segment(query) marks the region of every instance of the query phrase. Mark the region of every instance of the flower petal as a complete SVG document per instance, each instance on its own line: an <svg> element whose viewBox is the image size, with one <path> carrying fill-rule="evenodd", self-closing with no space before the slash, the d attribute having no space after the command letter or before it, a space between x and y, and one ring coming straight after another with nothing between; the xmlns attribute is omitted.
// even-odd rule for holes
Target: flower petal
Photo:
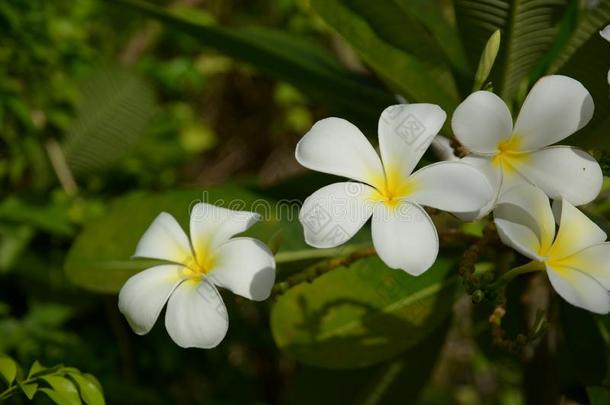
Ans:
<svg viewBox="0 0 610 405"><path fill-rule="evenodd" d="M509 110L503 100L493 93L486 91L477 91L469 96L458 106L453 114L452 121L452 128L455 135L458 140L471 151L481 154L496 154L498 143L511 137L513 126L512 118Z"/></svg>
<svg viewBox="0 0 610 405"><path fill-rule="evenodd" d="M610 295L604 287L592 277L578 271L562 267L553 268L547 265L547 274L552 285L559 295L572 305L600 314L607 314L610 310Z"/></svg>
<svg viewBox="0 0 610 405"><path fill-rule="evenodd" d="M372 205L371 197L376 191L371 187L360 183L350 182L343 182L329 185L322 188L306 199L299 213L299 219L304 229L305 240L311 246L319 248L335 247L344 243L353 237L372 215Z"/></svg>
<svg viewBox="0 0 610 405"><path fill-rule="evenodd" d="M169 213L162 212L155 219L143 235L137 245L134 257L159 259L188 265L193 262L193 256L191 247L187 236L174 218Z"/></svg>
<svg viewBox="0 0 610 405"><path fill-rule="evenodd" d="M196 347L201 348L212 348L217 346L224 338L228 329L228 316L226 308L218 291L212 284L205 280L199 282L192 280L187 280L178 286L170 297L167 307L165 318L165 326L170 336L175 343L184 348Z"/></svg>
<svg viewBox="0 0 610 405"><path fill-rule="evenodd" d="M182 282L181 273L184 267L179 265L160 265L145 270L129 278L120 291L118 301L118 306L120 311L126 318L131 327L136 334L143 335L147 333L151 330L159 315L163 307L174 289Z"/></svg>
<svg viewBox="0 0 610 405"><path fill-rule="evenodd" d="M518 216L510 219L513 222L517 222L527 226L535 233L537 238L540 242L542 250L548 249L553 242L555 235L555 221L554 216L549 199L543 191L529 184L525 183L513 187L505 192L499 197L498 204L499 209L498 214L502 217L510 216L511 212ZM500 207L510 205L517 209L508 209Z"/></svg>
<svg viewBox="0 0 610 405"><path fill-rule="evenodd" d="M494 196L491 186L484 175L478 170L464 162L439 162L422 168L411 176L415 184L415 190L407 199L422 205L431 207L446 211L467 213L479 210L489 204Z"/></svg>
<svg viewBox="0 0 610 405"><path fill-rule="evenodd" d="M600 31L600 34L605 40L610 41L610 25L607 25L604 29Z"/></svg>
<svg viewBox="0 0 610 405"><path fill-rule="evenodd" d="M568 77L559 75L542 77L532 88L523 104L515 125L514 132L522 137L521 149L525 151L535 150L558 142L582 128L591 120L594 110L593 99L585 87L578 81Z"/></svg>
<svg viewBox="0 0 610 405"><path fill-rule="evenodd" d="M295 156L297 161L303 166L313 170L358 180L370 184L374 183L378 178L383 177L383 168L379 157L370 143L358 128L346 120L332 117L318 121L299 142L296 147Z"/></svg>
<svg viewBox="0 0 610 405"><path fill-rule="evenodd" d="M256 213L245 211L237 211L228 209L205 203L199 203L192 207L190 218L190 232L193 248L198 258L204 258L210 255L212 251L235 235L244 232L260 219L260 215Z"/></svg>
<svg viewBox="0 0 610 405"><path fill-rule="evenodd" d="M573 255L561 260L561 265L567 267L577 270L594 278L608 290L610 290L610 243L602 243L586 248Z"/></svg>
<svg viewBox="0 0 610 405"><path fill-rule="evenodd" d="M519 164L518 171L531 182L540 188L550 197L554 199L563 197L575 205L582 205L590 202L597 197L601 189L603 181L603 176L600 165L593 157L579 149L567 146L556 146L543 149L532 153Z"/></svg>
<svg viewBox="0 0 610 405"><path fill-rule="evenodd" d="M379 256L387 266L396 269L400 269L412 275L420 275L432 266L436 259L439 247L438 235L435 226L425 210L416 204L404 201L395 207L389 207L384 204L375 204L372 223L372 235L375 248Z"/></svg>
<svg viewBox="0 0 610 405"><path fill-rule="evenodd" d="M473 155L469 155L461 159L461 161L472 166L481 172L486 178L492 190L492 199L483 207L481 209L466 213L454 213L457 217L464 221L472 221L484 217L495 207L497 198L499 194L502 183L502 172L500 166L492 164L491 158L483 156Z"/></svg>
<svg viewBox="0 0 610 405"><path fill-rule="evenodd" d="M424 153L445 122L446 114L438 105L420 103L422 104L405 104L390 106L383 111L379 119L378 130L380 151L386 175L390 172L397 172L404 178L411 174Z"/></svg>
<svg viewBox="0 0 610 405"><path fill-rule="evenodd" d="M558 259L565 258L586 248L604 242L607 236L604 231L583 213L564 199L554 201L553 206L553 210L555 218L559 225L559 229L554 243L549 253L553 258Z"/></svg>
<svg viewBox="0 0 610 405"><path fill-rule="evenodd" d="M216 252L216 264L213 271L209 275L209 280L217 286L229 289L234 293L255 301L262 301L269 297L275 278L275 263L273 255L266 245L256 239L243 237L234 239L222 245Z"/></svg>

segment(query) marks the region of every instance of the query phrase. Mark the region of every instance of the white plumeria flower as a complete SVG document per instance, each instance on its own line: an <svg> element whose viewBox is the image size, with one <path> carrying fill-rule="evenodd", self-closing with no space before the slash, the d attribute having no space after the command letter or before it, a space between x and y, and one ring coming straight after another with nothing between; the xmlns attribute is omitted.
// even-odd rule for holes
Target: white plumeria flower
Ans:
<svg viewBox="0 0 610 405"><path fill-rule="evenodd" d="M131 277L122 288L119 295L119 308L136 334L143 335L150 331L166 303L165 326L172 340L181 347L211 348L217 346L223 339L228 329L228 314L217 287L222 287L251 300L260 301L269 297L275 278L275 262L272 254L262 242L252 238L233 236L246 230L261 218L257 213L230 210L200 202L192 210L190 220L190 240L177 222L170 214L162 213L155 219L139 241L134 257L158 259L169 263L154 266Z"/></svg>
<svg viewBox="0 0 610 405"><path fill-rule="evenodd" d="M446 113L439 107L428 103L390 106L380 116L378 131L381 159L371 144L357 127L345 120L338 118L327 118L316 123L297 145L295 154L299 163L310 169L352 179L356 182L339 182L322 188L306 199L300 213L306 241L309 245L320 248L336 247L347 241L372 217L372 239L378 255L389 267L403 270L413 275L420 275L435 262L439 247L438 237L434 224L421 205L453 212L467 212L479 209L492 198L491 186L479 171L462 162L442 162L430 165L412 173L415 167L446 119Z"/></svg>
<svg viewBox="0 0 610 405"><path fill-rule="evenodd" d="M595 159L580 149L567 146L547 146L562 140L585 126L593 116L594 106L592 97L580 82L565 76L542 77L533 87L524 102L514 126L509 109L497 95L487 91L479 91L472 94L455 110L452 119L452 128L457 139L473 153L462 159L482 171L493 186L497 196L514 185L525 182L539 187L551 198L564 198L575 206L589 203L599 194L603 179L601 168ZM470 220L485 215L495 206L495 200L481 211L467 216Z"/></svg>
<svg viewBox="0 0 610 405"><path fill-rule="evenodd" d="M610 243L605 243L607 236L599 227L565 199L556 200L551 208L548 198L541 190L526 184L514 187L502 195L494 212L494 221L502 241L532 260L531 269L545 270L554 289L569 303L596 313L607 314L610 310ZM556 232L555 221L560 226Z"/></svg>

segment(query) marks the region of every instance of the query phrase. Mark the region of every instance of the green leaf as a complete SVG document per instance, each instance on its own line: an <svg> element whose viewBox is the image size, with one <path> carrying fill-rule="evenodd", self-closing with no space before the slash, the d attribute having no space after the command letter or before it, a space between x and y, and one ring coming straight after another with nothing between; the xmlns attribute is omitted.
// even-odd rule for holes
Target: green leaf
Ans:
<svg viewBox="0 0 610 405"><path fill-rule="evenodd" d="M487 42L480 59L474 82L473 91L477 91L482 89L491 71L497 56L500 47L501 39L501 31L497 29L491 36Z"/></svg>
<svg viewBox="0 0 610 405"><path fill-rule="evenodd" d="M376 124L380 111L388 105L393 103L393 98L389 93L367 79L343 68L327 51L313 43L287 33L263 28L225 28L183 18L143 1L133 0L112 0L112 2L128 7L142 14L155 18L174 29L185 33L201 41L203 46L215 49L224 54L247 63L276 78L288 82L313 99L338 112L361 123Z"/></svg>
<svg viewBox="0 0 610 405"><path fill-rule="evenodd" d="M288 388L286 401L287 405L295 405L316 404L320 405L333 404L404 404L407 397L409 403L417 403L421 392L430 378L446 337L449 322L445 322L430 334L429 338L423 340L415 346L403 353L398 357L379 364L365 368L346 370L333 370L316 368L308 366L301 366L294 381Z"/></svg>
<svg viewBox="0 0 610 405"><path fill-rule="evenodd" d="M587 392L591 405L607 405L610 401L610 389L603 387L587 387Z"/></svg>
<svg viewBox="0 0 610 405"><path fill-rule="evenodd" d="M44 393L55 403L59 405L72 405L74 404L70 399L66 397L61 393L48 388L41 388L38 390Z"/></svg>
<svg viewBox="0 0 610 405"><path fill-rule="evenodd" d="M43 372L48 369L43 366L36 360L32 365L28 373L28 379L37 375Z"/></svg>
<svg viewBox="0 0 610 405"><path fill-rule="evenodd" d="M15 361L11 358L5 355L0 355L0 373L4 378L10 387L14 381L17 374L17 365Z"/></svg>
<svg viewBox="0 0 610 405"><path fill-rule="evenodd" d="M606 346L598 325L591 313L561 301L560 314L565 346L562 352L566 357L566 363L562 369L570 377L575 381L589 385L600 384L605 377L607 369Z"/></svg>
<svg viewBox="0 0 610 405"><path fill-rule="evenodd" d="M43 391L52 399L59 404L75 405L79 405L82 403L77 389L74 383L68 379L64 377L56 375L49 375L41 377L41 379L47 382L51 387L55 395L51 396L45 389L40 389Z"/></svg>
<svg viewBox="0 0 610 405"><path fill-rule="evenodd" d="M455 0L456 17L463 41L466 47L466 52L472 63L476 63L487 39L493 33L498 30L502 31L504 40L492 79L495 87L504 100L512 100L519 87L537 65L542 57L552 46L558 28L557 19L558 13L567 4L567 0Z"/></svg>
<svg viewBox="0 0 610 405"><path fill-rule="evenodd" d="M454 294L455 279L445 279L454 266L447 259L439 258L434 266L423 275L414 278L403 271L388 269L377 256L358 261L349 267L338 268L318 278L310 284L297 285L279 297L273 306L271 316L271 328L277 346L291 354L305 364L329 368L350 368L363 367L386 360L416 345L449 316Z"/></svg>
<svg viewBox="0 0 610 405"><path fill-rule="evenodd" d="M36 393L38 389L38 384L34 383L24 384L19 382L19 386L23 392L29 400L32 400Z"/></svg>
<svg viewBox="0 0 610 405"><path fill-rule="evenodd" d="M264 199L253 193L235 186L224 186L204 190L180 190L158 194L136 193L119 198L111 204L108 214L87 225L73 243L64 265L67 276L75 284L92 291L108 293L118 292L126 280L134 274L159 262L148 260L131 260L138 241L156 216L164 211L174 215L185 231L188 231L189 210L196 202L203 201L231 208L260 212L264 219L253 226L246 234L267 242L281 229L284 240L276 256L284 261L303 258L311 258L312 253L319 256L325 252L307 248L303 240L301 227L297 220L296 206L284 206L280 212L275 201ZM298 256L292 259L288 252L293 252Z"/></svg>
<svg viewBox="0 0 610 405"><path fill-rule="evenodd" d="M82 86L80 103L77 107L77 114L74 123L68 130L67 139L64 147L67 163L75 175L81 175L107 167L125 154L144 132L155 109L155 97L151 88L135 74L123 69L115 68L111 69L102 69L93 74Z"/></svg>
<svg viewBox="0 0 610 405"><path fill-rule="evenodd" d="M312 0L311 4L321 17L350 43L366 63L397 92L413 101L436 103L449 112L457 105L458 95L456 86L444 53L439 47L435 39L419 21L408 14L397 4L393 1L380 2L364 0Z"/></svg>
<svg viewBox="0 0 610 405"><path fill-rule="evenodd" d="M610 44L599 35L599 31L607 25L610 20L610 0L601 0L600 4L580 17L577 27L568 43L554 64L550 68L550 73L559 73L573 78L581 82L590 91L595 103L595 111L594 116L590 123L586 126L573 137L567 140L572 144L603 149L610 147L610 101L607 80L608 69L610 68Z"/></svg>
<svg viewBox="0 0 610 405"><path fill-rule="evenodd" d="M72 372L68 375L77 385L81 396L84 402L89 405L104 405L105 403L103 395L99 387L90 379L78 373Z"/></svg>

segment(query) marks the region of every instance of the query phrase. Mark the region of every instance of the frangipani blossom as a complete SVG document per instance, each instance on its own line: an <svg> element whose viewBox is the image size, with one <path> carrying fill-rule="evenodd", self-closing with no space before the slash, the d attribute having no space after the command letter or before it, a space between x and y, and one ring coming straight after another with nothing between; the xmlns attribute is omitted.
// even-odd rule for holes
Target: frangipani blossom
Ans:
<svg viewBox="0 0 610 405"><path fill-rule="evenodd" d="M134 257L157 259L168 262L150 268L131 277L122 288L119 295L119 308L136 334L143 335L150 331L166 303L165 326L172 340L181 347L211 348L217 346L223 339L228 329L228 314L217 287L222 287L251 300L260 301L269 297L275 278L275 262L272 254L263 243L255 239L244 237L232 238L237 234L245 231L259 219L259 214L242 211L235 211L199 202L192 210L190 220L190 240L177 222L170 214L162 213L155 219L139 241Z"/></svg>
<svg viewBox="0 0 610 405"><path fill-rule="evenodd" d="M441 128L446 118L445 112L434 104L410 104L390 106L381 114L378 130L381 160L373 147L359 129L347 121L339 118L327 118L316 123L296 146L296 158L302 165L313 170L350 178L355 182L339 182L322 188L306 199L300 213L300 220L303 224L306 242L312 246L320 248L336 247L347 241L372 217L372 239L378 255L389 267L403 270L413 275L420 275L435 262L439 247L438 236L434 225L422 205L453 212L467 212L479 209L492 198L492 190L484 176L477 170L463 162L440 162L412 172L432 140Z"/></svg>
<svg viewBox="0 0 610 405"><path fill-rule="evenodd" d="M480 169L487 177L498 196L504 191L519 183L530 183L540 188L551 198L564 198L572 204L581 205L590 202L599 194L603 179L601 168L596 160L582 150L568 146L548 146L562 140L585 126L593 116L594 106L591 95L578 81L564 76L548 76L539 80L530 91L514 125L508 107L497 95L487 91L479 91L472 94L457 108L452 117L452 128L457 139L472 152L464 161ZM481 212L470 214L469 218L481 217L489 212L495 204L495 200Z"/></svg>
<svg viewBox="0 0 610 405"><path fill-rule="evenodd" d="M552 286L567 302L590 311L603 314L610 312L610 243L606 243L606 235L599 227L565 199L555 201L552 208L546 195L540 190L530 185L519 185L503 194L494 212L494 221L502 241L534 261L531 268L545 270ZM560 226L556 232L555 221Z"/></svg>

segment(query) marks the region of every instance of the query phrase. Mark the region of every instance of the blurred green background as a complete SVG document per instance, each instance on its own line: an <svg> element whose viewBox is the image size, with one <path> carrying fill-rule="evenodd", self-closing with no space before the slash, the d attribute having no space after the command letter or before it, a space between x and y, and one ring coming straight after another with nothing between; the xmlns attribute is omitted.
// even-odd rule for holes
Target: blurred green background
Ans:
<svg viewBox="0 0 610 405"><path fill-rule="evenodd" d="M471 91L481 53L490 35L499 28L504 36L497 63L478 85L495 90L513 106L518 106L532 83L544 73L562 72L583 81L594 97L598 111L591 126L568 143L582 145L604 160L610 141L608 89L604 74L610 66L610 49L596 33L610 18L610 1L504 1L394 0L380 1L266 0L80 1L4 0L0 2L0 352L11 356L20 365L22 378L35 360L48 367L63 364L96 376L109 404L350 404L405 403L512 404L566 401L606 403L608 320L569 307L557 316L558 301L550 306L558 326L545 342L517 354L494 346L488 319L494 305L473 306L461 286L428 305L443 314L412 330L392 326L392 318L377 320L392 334L390 351L366 358L367 344L361 346L352 363L320 359L308 352L283 351L283 325L292 315L287 304L270 319L270 308L276 302L256 303L225 294L231 326L226 340L215 350L182 350L169 339L161 322L145 338L134 335L117 308L116 291L126 277L139 269L128 261L137 239L155 214L164 209L174 213L184 224L189 204L206 190L217 199L302 199L329 181L329 177L308 173L294 161L294 145L316 120L332 115L350 118L375 139L376 118L399 95L411 101L436 102L449 112ZM287 258L277 277L281 280L316 260L292 264L291 253L306 250L297 221L261 225L257 235ZM352 283L370 283L385 291L377 306L411 294L417 289L373 259L360 266L380 273L374 281L362 277ZM532 319L531 287L519 280L507 293L513 308L508 317L508 334L515 337ZM466 240L451 244L434 275L421 282L422 287L445 279L468 244ZM588 211L607 229L610 207L605 193ZM44 393L37 393L35 403L50 403ZM26 403L22 393L11 398L9 403ZM453 220L441 217L440 226L455 227ZM350 367L365 357L367 367ZM481 227L474 227L470 234L480 236Z"/></svg>

